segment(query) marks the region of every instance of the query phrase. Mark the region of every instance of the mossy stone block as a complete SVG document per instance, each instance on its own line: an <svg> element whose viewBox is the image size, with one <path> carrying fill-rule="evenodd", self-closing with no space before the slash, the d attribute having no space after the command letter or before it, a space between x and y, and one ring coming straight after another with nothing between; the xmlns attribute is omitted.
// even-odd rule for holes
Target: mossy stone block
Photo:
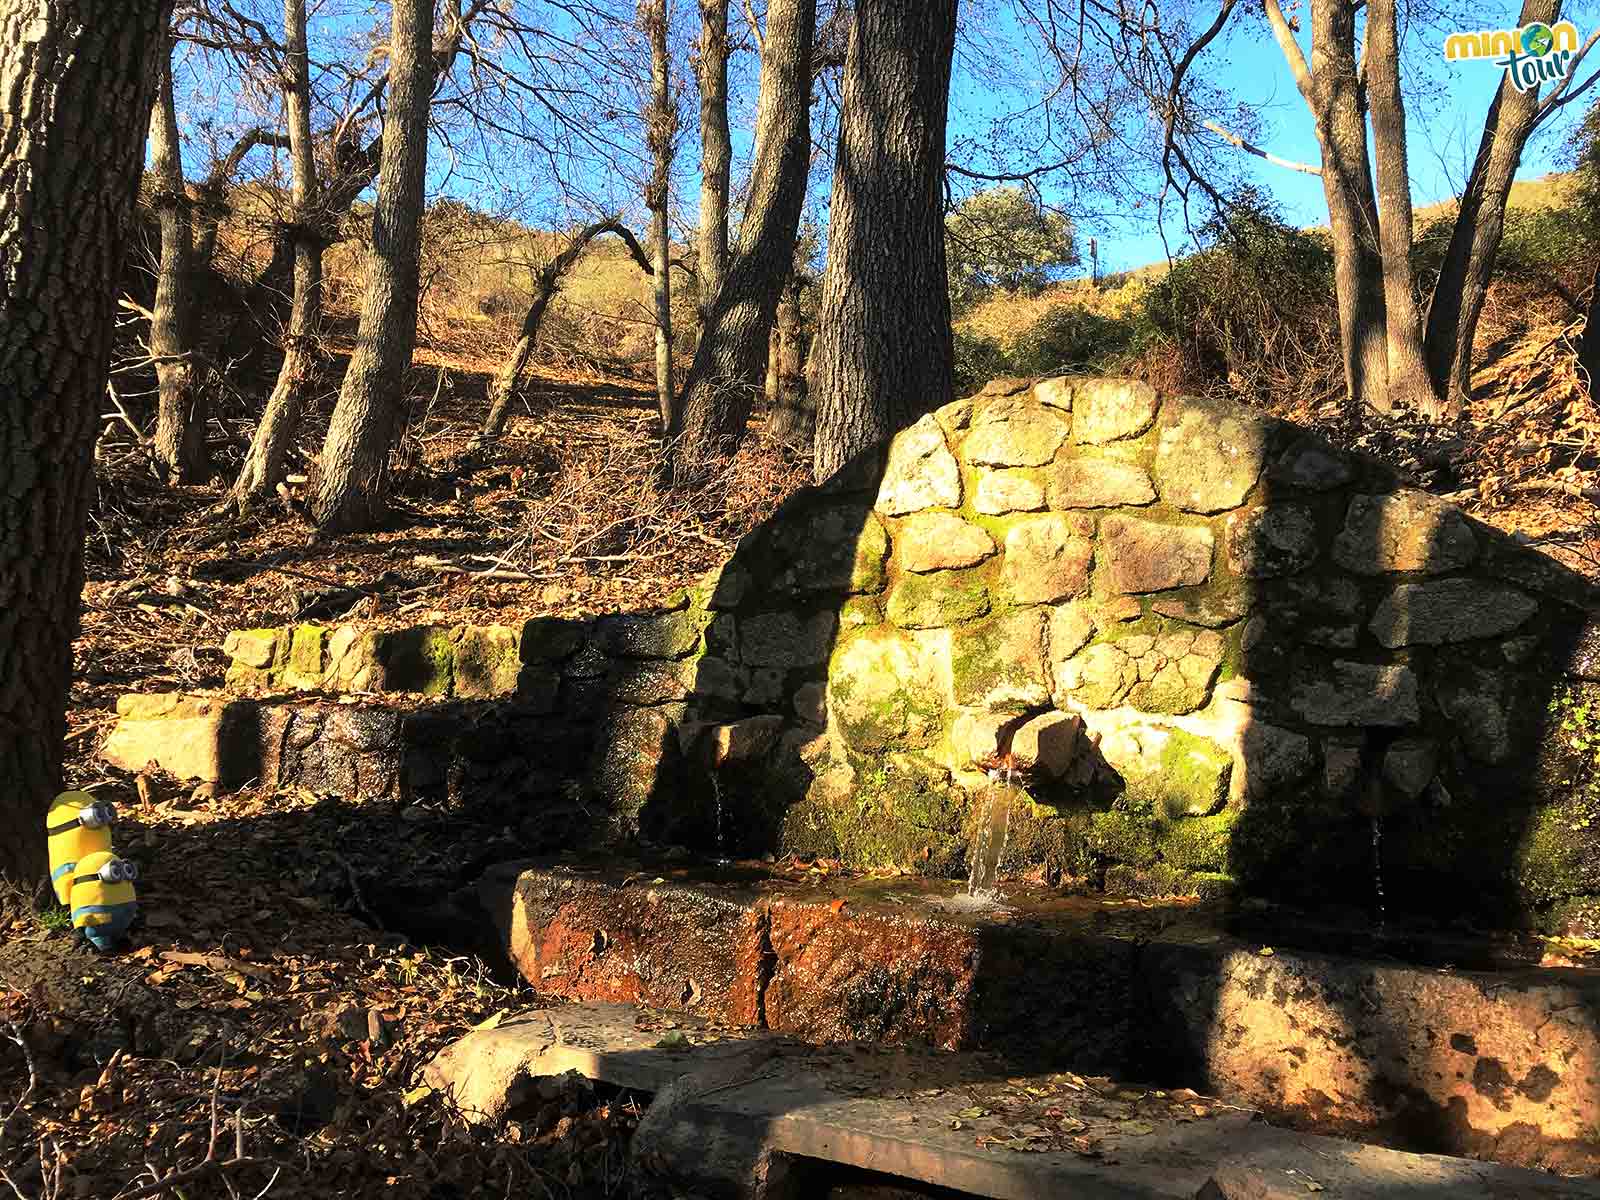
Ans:
<svg viewBox="0 0 1600 1200"><path fill-rule="evenodd" d="M455 649L450 630L436 626L423 626L388 633L383 640L383 654L387 684L391 690L413 692L436 696L450 694Z"/></svg>
<svg viewBox="0 0 1600 1200"><path fill-rule="evenodd" d="M521 658L525 662L562 660L571 655L584 640L586 632L585 623L557 617L537 617L526 621L522 627L520 649Z"/></svg>
<svg viewBox="0 0 1600 1200"><path fill-rule="evenodd" d="M293 629L287 661L282 672L282 685L289 687L309 690L321 688L324 676L324 650L328 634L326 627L313 624L302 624Z"/></svg>
<svg viewBox="0 0 1600 1200"><path fill-rule="evenodd" d="M471 698L486 698L510 695L516 693L521 665L518 632L506 626L469 626L462 629L456 642L452 672L453 690L455 695Z"/></svg>
<svg viewBox="0 0 1600 1200"><path fill-rule="evenodd" d="M889 594L887 612L889 619L900 627L918 629L943 628L984 615L990 611L991 603L984 577L976 572L941 571L926 575L906 575L901 577Z"/></svg>

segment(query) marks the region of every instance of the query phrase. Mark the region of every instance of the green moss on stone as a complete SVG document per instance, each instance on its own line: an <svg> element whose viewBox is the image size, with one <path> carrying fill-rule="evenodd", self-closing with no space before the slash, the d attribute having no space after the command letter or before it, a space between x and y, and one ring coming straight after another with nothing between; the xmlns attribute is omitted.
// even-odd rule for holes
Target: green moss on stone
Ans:
<svg viewBox="0 0 1600 1200"><path fill-rule="evenodd" d="M1228 750L1212 740L1181 729L1167 729L1156 769L1144 776L1129 780L1127 792L1131 800L1172 818L1209 815L1226 802L1233 762Z"/></svg>
<svg viewBox="0 0 1600 1200"><path fill-rule="evenodd" d="M1180 819L1164 825L1158 835L1159 852L1163 861L1185 870L1221 872L1227 870L1233 830L1238 816L1237 811L1226 811L1211 816Z"/></svg>
<svg viewBox="0 0 1600 1200"><path fill-rule="evenodd" d="M1515 866L1519 889L1526 901L1541 908L1576 896L1600 893L1600 798L1586 790L1567 795L1534 811L1517 853Z"/></svg>
<svg viewBox="0 0 1600 1200"><path fill-rule="evenodd" d="M1147 868L1157 861L1158 851L1155 827L1148 815L1115 808L1108 811L1092 814L1087 839L1089 847L1101 858L1109 862Z"/></svg>
<svg viewBox="0 0 1600 1200"><path fill-rule="evenodd" d="M894 763L862 764L854 787L847 795L825 798L813 797L789 810L783 821L784 848L797 853L814 853L832 848L847 866L864 869L895 866L933 875L950 875L962 862L961 826L965 799L960 789L950 785L939 767L901 758Z"/></svg>
<svg viewBox="0 0 1600 1200"><path fill-rule="evenodd" d="M447 695L451 692L454 646L449 629L437 626L423 626L393 632L384 636L384 662L387 685L391 690L417 692L427 695Z"/></svg>
<svg viewBox="0 0 1600 1200"><path fill-rule="evenodd" d="M463 629L456 644L452 672L453 691L459 696L482 698L510 695L516 692L521 665L517 633L510 628L503 626L470 626Z"/></svg>
<svg viewBox="0 0 1600 1200"><path fill-rule="evenodd" d="M282 682L285 686L300 688L315 688L321 685L323 677L323 654L328 632L325 627L313 624L303 624L293 628L287 660L282 670Z"/></svg>
<svg viewBox="0 0 1600 1200"><path fill-rule="evenodd" d="M881 624L884 618L882 604L876 597L866 596L856 596L849 599L841 606L839 617L839 626L841 631L864 628Z"/></svg>
<svg viewBox="0 0 1600 1200"><path fill-rule="evenodd" d="M900 578L889 594L887 614L890 621L905 628L943 628L982 616L990 611L991 603L984 575L976 571L940 571L924 575L907 574Z"/></svg>

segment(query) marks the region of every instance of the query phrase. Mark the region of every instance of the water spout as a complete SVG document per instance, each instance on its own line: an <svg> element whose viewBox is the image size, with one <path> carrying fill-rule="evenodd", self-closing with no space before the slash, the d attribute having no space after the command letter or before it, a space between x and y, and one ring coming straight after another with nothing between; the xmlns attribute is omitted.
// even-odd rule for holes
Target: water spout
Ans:
<svg viewBox="0 0 1600 1200"><path fill-rule="evenodd" d="M1009 829L1015 789L1011 781L1011 769L1009 765L1002 769L990 770L989 785L984 791L985 810L980 818L973 848L972 866L967 895L993 900L997 894L995 890L999 869L1009 842Z"/></svg>

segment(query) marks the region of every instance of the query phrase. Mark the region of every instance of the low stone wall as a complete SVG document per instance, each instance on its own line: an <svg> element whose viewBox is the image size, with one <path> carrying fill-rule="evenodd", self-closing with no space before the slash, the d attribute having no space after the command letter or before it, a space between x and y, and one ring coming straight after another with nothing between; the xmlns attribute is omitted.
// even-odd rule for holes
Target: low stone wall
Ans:
<svg viewBox="0 0 1600 1200"><path fill-rule="evenodd" d="M582 787L617 836L747 853L781 851L940 874L961 873L990 787L980 766L1014 754L1032 764L1005 848L1005 870L1072 877L1133 894L1228 890L1372 906L1382 887L1391 906L1534 915L1553 928L1600 933L1599 637L1586 622L1596 599L1582 580L1367 461L1239 406L1160 395L1131 380L1003 381L927 416L823 486L798 493L715 573L665 612L499 626L370 632L354 627L240 631L228 639L230 693L409 692L507 713L518 734L489 755ZM392 788L419 787L403 770Z"/></svg>

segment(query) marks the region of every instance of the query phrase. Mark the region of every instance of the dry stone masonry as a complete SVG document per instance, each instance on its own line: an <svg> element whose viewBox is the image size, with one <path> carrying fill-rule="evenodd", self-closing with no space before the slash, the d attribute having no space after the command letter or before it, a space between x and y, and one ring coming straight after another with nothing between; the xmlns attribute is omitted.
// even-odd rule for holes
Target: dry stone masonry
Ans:
<svg viewBox="0 0 1600 1200"><path fill-rule="evenodd" d="M1160 395L1133 380L1063 378L996 383L918 420L887 448L792 498L714 573L665 612L503 626L371 631L353 627L237 631L226 644L230 697L132 699L105 753L135 768L163 752L163 721L186 720L193 770L406 797L505 788L521 802L598 815L587 836L749 853L787 851L949 875L963 872L989 764L1008 753L1030 769L1003 867L1140 894L1246 892L1367 905L1378 832L1390 903L1462 915L1488 909L1586 933L1600 924L1600 794L1591 739L1600 639L1587 623L1595 598L1581 580L1369 461L1236 404Z"/></svg>

